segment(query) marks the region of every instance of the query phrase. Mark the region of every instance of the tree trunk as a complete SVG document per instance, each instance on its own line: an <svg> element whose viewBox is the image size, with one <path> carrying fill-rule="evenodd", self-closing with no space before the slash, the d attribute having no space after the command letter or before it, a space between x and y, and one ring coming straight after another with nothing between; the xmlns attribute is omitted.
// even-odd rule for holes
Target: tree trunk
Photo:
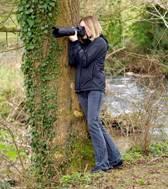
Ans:
<svg viewBox="0 0 168 189"><path fill-rule="evenodd" d="M80 170L85 169L89 165L93 158L92 155L92 149L90 141L88 140L88 136L86 126L86 122L83 116L82 111L79 104L77 96L74 89L75 70L68 65L68 58L67 54L68 50L68 41L66 36L65 38L57 39L58 43L62 50L61 56L59 57L60 71L61 73L59 78L59 82L57 83L58 87L58 116L57 120L55 124L56 133L54 143L59 146L58 150L57 150L55 155L57 164L57 166L63 165L65 171L67 167L69 171ZM59 6L60 13L57 19L56 26L75 26L79 21L80 16L79 15L79 0L67 0L65 1L60 1Z"/></svg>
<svg viewBox="0 0 168 189"><path fill-rule="evenodd" d="M21 68L24 74L24 83L26 90L26 106L29 114L29 118L28 122L31 129L32 165L36 180L38 184L35 188L47 188L54 187L54 183L62 173L69 173L76 170L82 171L92 164L93 156L91 143L88 137L85 120L82 116L78 100L74 90L74 78L75 70L68 65L68 38L54 38L50 32L53 25L59 27L76 25L79 20L79 1L75 0L55 1L57 0L43 1L33 0L35 1L20 0L18 7L18 20L20 25L22 38L25 47L25 51Z"/></svg>

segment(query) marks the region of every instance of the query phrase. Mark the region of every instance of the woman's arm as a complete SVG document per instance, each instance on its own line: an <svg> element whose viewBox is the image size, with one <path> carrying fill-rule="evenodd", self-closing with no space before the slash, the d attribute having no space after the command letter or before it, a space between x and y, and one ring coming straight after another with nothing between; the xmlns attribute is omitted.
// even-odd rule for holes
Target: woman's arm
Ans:
<svg viewBox="0 0 168 189"><path fill-rule="evenodd" d="M78 41L77 30L75 30L75 34L71 36L69 36L68 47L69 62L69 65L72 66L76 67L77 65L77 63L75 59L74 52L75 52L73 48L73 43L75 43L75 41Z"/></svg>
<svg viewBox="0 0 168 189"><path fill-rule="evenodd" d="M75 59L74 53L75 51L73 43L76 43L69 40L68 43L68 51L69 61L69 65L75 67L77 66L77 63Z"/></svg>
<svg viewBox="0 0 168 189"><path fill-rule="evenodd" d="M100 38L98 39L94 39L97 40L90 43L88 47L87 46L85 50L81 45L78 39L77 41L71 43L72 46L71 46L73 53L73 57L76 63L77 64L81 64L83 68L84 67L87 67L93 61L98 57L104 54L107 50L107 45L104 39Z"/></svg>

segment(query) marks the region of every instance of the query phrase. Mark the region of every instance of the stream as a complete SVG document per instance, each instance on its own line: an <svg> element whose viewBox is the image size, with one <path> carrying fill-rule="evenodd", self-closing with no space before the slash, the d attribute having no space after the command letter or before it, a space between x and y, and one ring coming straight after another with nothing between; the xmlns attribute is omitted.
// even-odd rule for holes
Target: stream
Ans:
<svg viewBox="0 0 168 189"><path fill-rule="evenodd" d="M144 78L139 79L138 77L130 76L125 76L120 76L114 77L110 76L106 76L106 92L104 100L103 107L106 107L107 111L114 117L131 114L138 112L146 112L148 107L149 114L152 110L151 116L154 116L150 119L153 126L150 130L151 135L153 140L168 140L168 81L164 79L162 84L162 81L156 78ZM131 142L131 137L117 136L116 141L121 148L123 152L130 146Z"/></svg>

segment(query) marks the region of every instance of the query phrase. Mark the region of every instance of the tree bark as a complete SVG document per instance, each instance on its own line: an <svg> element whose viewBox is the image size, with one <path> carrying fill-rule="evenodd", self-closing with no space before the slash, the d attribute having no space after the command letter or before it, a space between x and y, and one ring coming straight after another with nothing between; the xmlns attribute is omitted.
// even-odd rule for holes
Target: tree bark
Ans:
<svg viewBox="0 0 168 189"><path fill-rule="evenodd" d="M57 39L60 47L62 48L62 53L58 61L60 64L60 76L58 84L58 112L59 110L57 120L55 124L56 134L54 142L58 146L58 150L55 154L56 162L58 168L63 165L68 167L68 171L72 171L86 168L92 161L88 159L92 157L92 152L90 142L88 139L88 135L86 127L86 122L83 116L83 114L79 104L77 96L74 89L75 70L68 65L68 41L67 37ZM60 13L57 19L56 25L57 27L70 26L75 26L79 21L80 16L79 13L79 0L67 0L65 1L59 1L59 7ZM87 152L82 151L85 149ZM63 170L67 170L66 168Z"/></svg>

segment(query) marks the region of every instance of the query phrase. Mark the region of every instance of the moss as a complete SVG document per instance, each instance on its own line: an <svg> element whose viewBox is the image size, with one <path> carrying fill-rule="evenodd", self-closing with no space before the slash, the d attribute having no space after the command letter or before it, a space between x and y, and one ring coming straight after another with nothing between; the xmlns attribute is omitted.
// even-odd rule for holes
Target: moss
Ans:
<svg viewBox="0 0 168 189"><path fill-rule="evenodd" d="M72 156L70 165L72 168L72 169L76 170L81 169L78 171L81 171L85 169L86 168L88 168L85 166L89 166L89 167L93 165L94 161L93 150L92 145L89 140L87 140L81 141L79 140L75 142L72 148L73 148L72 151L73 149Z"/></svg>
<svg viewBox="0 0 168 189"><path fill-rule="evenodd" d="M65 152L64 157L66 157L66 159L61 168L62 170L62 174L70 174L77 171L83 172L84 171L91 168L94 164L94 154L92 145L90 139L86 138L80 138L76 136L78 135L71 135L66 145L64 152Z"/></svg>

